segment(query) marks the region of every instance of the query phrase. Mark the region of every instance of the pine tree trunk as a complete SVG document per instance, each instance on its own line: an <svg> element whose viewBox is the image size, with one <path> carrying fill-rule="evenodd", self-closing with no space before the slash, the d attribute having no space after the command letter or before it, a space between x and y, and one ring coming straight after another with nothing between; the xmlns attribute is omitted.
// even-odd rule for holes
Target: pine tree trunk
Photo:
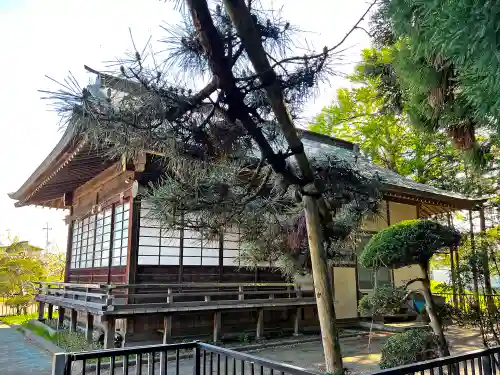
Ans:
<svg viewBox="0 0 500 375"><path fill-rule="evenodd" d="M436 306L432 297L430 290L430 281L428 275L428 271L425 267L421 267L424 275L423 279L423 291L426 304L426 310L428 314L430 321L430 325L434 333L438 339L438 349L441 357L449 356L450 354L449 348L439 319L436 310Z"/></svg>
<svg viewBox="0 0 500 375"><path fill-rule="evenodd" d="M326 256L323 242L322 225L322 220L331 220L331 215L314 181L314 175L292 119L284 101L282 88L277 79L276 72L272 69L263 46L259 33L256 29L249 10L244 0L224 0L224 4L239 35L249 59L264 85L267 97L290 149L294 151L294 156L303 179L307 181L310 195L304 195L303 199L307 228L314 283L324 349L326 366L326 371L330 373L343 373L343 367L334 307L332 289L328 274ZM318 199L311 197L317 195ZM308 190L304 185L303 190Z"/></svg>
<svg viewBox="0 0 500 375"><path fill-rule="evenodd" d="M343 366L337 327L333 296L330 277L327 266L326 254L323 243L323 237L318 209L316 201L313 197L308 196L304 196L303 199L308 236L308 241L311 259L315 294L321 329L326 368L326 372L331 373L338 372L343 370Z"/></svg>

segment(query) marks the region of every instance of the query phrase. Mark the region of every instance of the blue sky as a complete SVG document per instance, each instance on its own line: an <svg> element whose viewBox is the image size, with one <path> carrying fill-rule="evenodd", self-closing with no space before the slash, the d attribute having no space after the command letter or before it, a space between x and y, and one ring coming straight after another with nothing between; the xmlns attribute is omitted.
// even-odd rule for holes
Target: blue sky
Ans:
<svg viewBox="0 0 500 375"><path fill-rule="evenodd" d="M174 23L180 18L171 3L157 0L65 0L0 0L0 45L2 49L0 67L2 74L0 94L0 159L2 163L2 178L0 182L0 241L5 238L7 231L40 246L45 246L45 233L42 228L49 222L51 246L64 250L66 241L66 230L63 219L67 212L32 207L14 208L14 202L8 198L7 193L17 190L49 153L58 141L62 133L58 126L58 118L41 99L37 90L55 88L45 75L63 80L70 70L84 86L91 78L83 69L84 64L100 69L105 65L101 62L112 60L124 54L131 46L129 31L131 27L136 44L143 45L151 35L153 42L163 37L165 32L158 26L165 23ZM368 6L364 0L345 1L337 0L262 0L263 4L283 8L283 14L293 24L304 30L303 41L319 50L325 45L332 45L339 41L352 26ZM342 78L336 76L329 84L321 88L320 95L308 105L305 116L312 116L333 99L335 89L345 84ZM361 49L368 46L368 37L358 30L345 44L351 47L346 55L346 62L356 62ZM338 68L347 73L353 68L351 63Z"/></svg>

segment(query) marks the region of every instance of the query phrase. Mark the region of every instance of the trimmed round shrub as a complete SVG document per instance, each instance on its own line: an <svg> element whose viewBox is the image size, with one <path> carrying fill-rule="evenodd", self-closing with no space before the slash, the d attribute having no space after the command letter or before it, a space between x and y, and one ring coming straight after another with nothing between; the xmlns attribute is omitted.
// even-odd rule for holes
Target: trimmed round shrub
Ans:
<svg viewBox="0 0 500 375"><path fill-rule="evenodd" d="M382 267L398 268L414 264L427 265L433 255L442 248L458 245L460 241L460 233L452 227L445 226L433 221L427 220L409 220L398 223L380 231L374 235L365 247L359 259L360 264L364 267L376 269Z"/></svg>
<svg viewBox="0 0 500 375"><path fill-rule="evenodd" d="M439 357L438 350L437 338L430 330L422 329L411 329L402 333L395 334L389 337L381 351L381 360L379 364L381 369L385 369L410 364Z"/></svg>

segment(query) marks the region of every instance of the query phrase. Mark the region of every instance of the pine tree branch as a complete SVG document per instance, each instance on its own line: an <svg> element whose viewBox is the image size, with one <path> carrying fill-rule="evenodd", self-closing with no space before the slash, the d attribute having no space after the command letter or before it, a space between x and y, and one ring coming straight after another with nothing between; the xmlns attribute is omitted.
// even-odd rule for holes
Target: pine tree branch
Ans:
<svg viewBox="0 0 500 375"><path fill-rule="evenodd" d="M340 41L339 43L328 49L328 53L332 52L342 45L353 32L358 28L359 28L359 25L364 19L370 11L375 5L378 1L379 0L373 0L367 9L354 25L344 36Z"/></svg>
<svg viewBox="0 0 500 375"><path fill-rule="evenodd" d="M166 114L165 119L172 121L180 117L190 110L194 108L218 89L217 80L213 78L208 84L195 94L186 98L186 100L180 103L179 107L173 111ZM140 93L149 92L149 89L140 83L133 81L129 79L125 79L101 72L84 65L84 68L88 71L99 76L105 80L106 85L120 91L127 93L139 94ZM165 90L158 90L158 95L161 97L171 98L171 93Z"/></svg>
<svg viewBox="0 0 500 375"><path fill-rule="evenodd" d="M251 62L255 69L261 82L265 85L265 89L271 106L290 148L294 154L305 183L310 184L314 184L314 175L311 168L302 143L296 132L292 119L285 105L283 94L274 70L270 65L265 51L260 40L260 36L253 22L252 17L243 0L224 0L229 14L236 28ZM320 200L319 204L322 215L326 218L331 216L324 200ZM315 190L320 190L316 185ZM307 192L313 194L316 192Z"/></svg>
<svg viewBox="0 0 500 375"><path fill-rule="evenodd" d="M293 183L303 185L303 181L289 170L284 159L281 155L275 153L262 131L253 121L248 113L249 110L244 103L244 98L243 93L239 90L235 84L235 78L232 72L230 60L226 58L218 31L215 27L207 4L205 0L186 0L194 25L196 29L210 68L214 75L219 87L224 91L228 106L227 114L234 124L239 119L245 129L257 144L263 155L276 173L281 174L287 179Z"/></svg>
<svg viewBox="0 0 500 375"><path fill-rule="evenodd" d="M262 71L261 74L267 73L267 71L274 70L278 66L283 66L287 63L296 63L303 64L309 60L321 59L323 60L320 65L324 64L329 54L330 54L339 48L356 29L363 29L366 33L366 30L358 25L364 20L364 19L370 11L376 4L379 0L373 0L367 9L354 25L344 36L338 43L331 47L325 47L321 53L313 54L309 55L295 56L290 57L274 62L266 71ZM245 77L245 79L253 79L260 76L258 74L254 76ZM227 7L227 1L225 1L226 5Z"/></svg>

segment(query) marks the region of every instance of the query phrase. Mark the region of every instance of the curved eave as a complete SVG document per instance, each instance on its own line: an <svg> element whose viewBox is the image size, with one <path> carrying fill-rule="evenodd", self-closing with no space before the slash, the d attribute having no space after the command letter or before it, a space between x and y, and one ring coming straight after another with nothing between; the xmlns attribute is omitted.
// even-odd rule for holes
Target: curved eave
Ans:
<svg viewBox="0 0 500 375"><path fill-rule="evenodd" d="M74 190L87 182L112 165L116 160L109 158L102 149L98 149L79 137L75 136L73 132L67 130L61 140L49 155L17 192L8 195L11 199L17 200L14 206L19 207L31 205L55 208L67 208L70 203L66 198L67 194L72 194Z"/></svg>
<svg viewBox="0 0 500 375"><path fill-rule="evenodd" d="M445 192L442 194L420 190L400 186L391 184L383 184L383 193L390 196L405 198L416 198L422 202L431 205L446 207L453 210L459 210L466 209L468 210L473 209L486 202L489 198L468 198L459 194L452 196L450 192Z"/></svg>
<svg viewBox="0 0 500 375"><path fill-rule="evenodd" d="M42 184L45 179L53 172L54 166L57 166L57 161L65 156L69 157L71 147L76 144L74 127L68 127L60 140L51 152L35 171L16 192L10 193L8 195L11 199L19 201L16 206L22 201L26 200L29 195L38 187Z"/></svg>

